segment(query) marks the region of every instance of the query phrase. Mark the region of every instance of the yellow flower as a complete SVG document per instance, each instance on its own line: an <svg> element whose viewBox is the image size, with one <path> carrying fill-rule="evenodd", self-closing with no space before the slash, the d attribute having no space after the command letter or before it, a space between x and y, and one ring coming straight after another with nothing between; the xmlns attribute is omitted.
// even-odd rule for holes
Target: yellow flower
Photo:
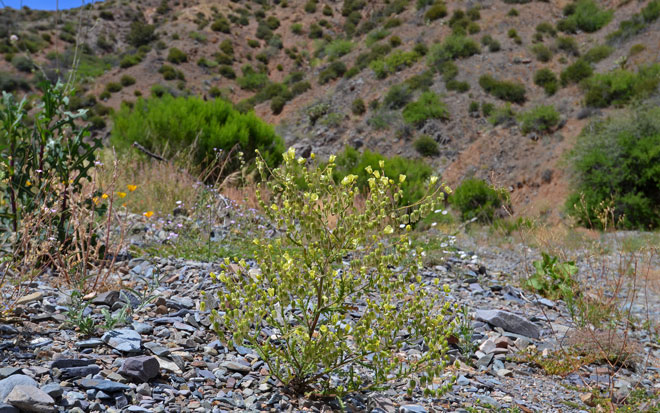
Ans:
<svg viewBox="0 0 660 413"><path fill-rule="evenodd" d="M98 199L99 201L98 197L93 197L92 200L94 204L98 204Z"/></svg>
<svg viewBox="0 0 660 413"><path fill-rule="evenodd" d="M127 185L128 190L131 192L135 191L137 188L137 186L135 185L129 185L131 184Z"/></svg>
<svg viewBox="0 0 660 413"><path fill-rule="evenodd" d="M102 199L106 199L108 198L108 194L104 193L103 195L102 193Z"/></svg>
<svg viewBox="0 0 660 413"><path fill-rule="evenodd" d="M154 213L153 211L146 211L148 212L144 212L143 214L146 218L150 218Z"/></svg>
<svg viewBox="0 0 660 413"><path fill-rule="evenodd" d="M28 187L32 185L32 184L28 179L26 182L26 186L28 186Z"/></svg>
<svg viewBox="0 0 660 413"><path fill-rule="evenodd" d="M117 192L117 194L119 197L120 198L124 198L127 194L124 192Z"/></svg>

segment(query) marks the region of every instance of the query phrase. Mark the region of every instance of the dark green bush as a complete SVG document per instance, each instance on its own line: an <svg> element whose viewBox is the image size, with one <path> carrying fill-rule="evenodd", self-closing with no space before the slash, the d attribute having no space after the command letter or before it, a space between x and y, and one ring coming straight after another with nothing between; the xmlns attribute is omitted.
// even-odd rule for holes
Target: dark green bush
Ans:
<svg viewBox="0 0 660 413"><path fill-rule="evenodd" d="M213 31L225 33L230 33L231 29L231 25L230 23L226 18L222 16L218 18L211 24L211 28Z"/></svg>
<svg viewBox="0 0 660 413"><path fill-rule="evenodd" d="M122 68L126 68L131 67L140 63L142 59L140 55L136 54L132 54L134 55L127 55L123 57L120 61L120 67Z"/></svg>
<svg viewBox="0 0 660 413"><path fill-rule="evenodd" d="M421 155L427 157L432 157L440 155L439 145L434 139L426 135L423 135L416 139L413 145L416 151Z"/></svg>
<svg viewBox="0 0 660 413"><path fill-rule="evenodd" d="M498 108L492 110L492 114L489 116L488 120L492 125L496 126L502 124L506 124L513 125L515 120L516 113L512 108L510 103L506 103L505 105Z"/></svg>
<svg viewBox="0 0 660 413"><path fill-rule="evenodd" d="M317 5L317 1L313 0L310 0L306 2L304 6L304 10L308 13L315 13L316 11Z"/></svg>
<svg viewBox="0 0 660 413"><path fill-rule="evenodd" d="M597 63L603 60L608 57L612 54L614 50L611 46L607 45L599 45L595 46L585 53L582 58L586 61L593 64Z"/></svg>
<svg viewBox="0 0 660 413"><path fill-rule="evenodd" d="M347 147L336 159L336 167L333 176L336 182L340 182L346 176L350 174L358 176L357 182L360 189L365 191L369 189L368 179L372 177L365 169L369 166L374 170L380 170L379 161L385 160L385 176L398 181L400 175L406 175L406 180L402 183L403 196L398 204L403 206L412 204L420 199L424 194L425 183L431 176L433 171L430 166L419 160L412 160L396 156L391 158L387 158L379 154L366 150L361 155L355 148Z"/></svg>
<svg viewBox="0 0 660 413"><path fill-rule="evenodd" d="M258 91L266 86L269 82L268 76L264 73L255 71L251 66L247 65L242 68L243 76L236 79L239 86L243 89L253 91Z"/></svg>
<svg viewBox="0 0 660 413"><path fill-rule="evenodd" d="M175 64L178 64L186 62L188 58L186 53L177 48L170 48L169 51L167 58L168 61Z"/></svg>
<svg viewBox="0 0 660 413"><path fill-rule="evenodd" d="M557 34L555 27L550 23L548 22L542 22L536 26L536 32L544 34L547 34L553 37Z"/></svg>
<svg viewBox="0 0 660 413"><path fill-rule="evenodd" d="M399 109L405 106L412 98L412 92L408 86L403 84L398 84L392 86L389 90L384 99L384 105L389 109Z"/></svg>
<svg viewBox="0 0 660 413"><path fill-rule="evenodd" d="M511 8L507 14L507 16L511 17L515 17L519 16L519 13L517 9L513 8L512 9Z"/></svg>
<svg viewBox="0 0 660 413"><path fill-rule="evenodd" d="M580 58L570 65L563 70L561 74L561 82L564 87L572 83L578 83L587 78L591 76L593 72L591 65L584 59Z"/></svg>
<svg viewBox="0 0 660 413"><path fill-rule="evenodd" d="M515 82L509 81L498 80L489 75L482 75L479 79L480 86L488 93L499 99L509 102L521 104L524 103L526 99L525 94L525 88L523 84Z"/></svg>
<svg viewBox="0 0 660 413"><path fill-rule="evenodd" d="M264 22L271 30L275 30L280 27L280 21L274 16L270 16L266 18Z"/></svg>
<svg viewBox="0 0 660 413"><path fill-rule="evenodd" d="M429 89L433 85L433 81L434 73L430 70L426 70L420 74L412 76L404 82L411 90L422 90L424 91Z"/></svg>
<svg viewBox="0 0 660 413"><path fill-rule="evenodd" d="M121 91L122 87L123 86L119 83L115 82L111 82L107 84L105 90L111 93L115 93Z"/></svg>
<svg viewBox="0 0 660 413"><path fill-rule="evenodd" d="M230 103L219 99L207 101L197 98L176 98L166 95L159 99L138 99L133 109L123 106L114 117L114 125L110 141L121 150L129 150L134 141L157 153L164 151L163 155L168 158L181 151L189 151L192 146L196 164L204 167L214 160L217 148L228 151L237 145L248 161L254 158L257 148L272 167L278 164L285 148L282 139L276 135L272 127L261 120L253 113L241 114L234 109ZM230 164L225 172L231 172L241 165L236 159Z"/></svg>
<svg viewBox="0 0 660 413"><path fill-rule="evenodd" d="M273 37L273 33L269 26L264 23L266 22L260 21L258 24L255 36L259 39L267 41L271 39Z"/></svg>
<svg viewBox="0 0 660 413"><path fill-rule="evenodd" d="M493 103L487 102L482 102L481 105L481 111L483 116L487 118L495 111L495 106Z"/></svg>
<svg viewBox="0 0 660 413"><path fill-rule="evenodd" d="M35 66L33 62L29 57L22 55L16 55L11 61L12 65L19 71L28 73L32 71Z"/></svg>
<svg viewBox="0 0 660 413"><path fill-rule="evenodd" d="M418 126L422 125L427 119L436 119L449 120L449 111L447 107L435 93L429 91L423 93L418 100L407 104L402 112L404 120L408 123Z"/></svg>
<svg viewBox="0 0 660 413"><path fill-rule="evenodd" d="M656 91L660 82L660 64L655 64L648 66L639 66L637 74L624 69L619 69L603 74L595 74L581 83L585 92L585 103L587 106L600 107L606 107L611 105L620 106L630 102L633 98L642 99Z"/></svg>
<svg viewBox="0 0 660 413"><path fill-rule="evenodd" d="M320 72L319 77L319 84L325 84L332 80L342 77L347 70L346 66L343 62L339 61L333 61L327 68Z"/></svg>
<svg viewBox="0 0 660 413"><path fill-rule="evenodd" d="M303 32L303 28L302 24L298 23L295 23L291 25L291 32L297 35L301 35Z"/></svg>
<svg viewBox="0 0 660 413"><path fill-rule="evenodd" d="M124 75L120 78L120 82L123 87L127 87L135 84L136 83L136 79L133 77L129 75Z"/></svg>
<svg viewBox="0 0 660 413"><path fill-rule="evenodd" d="M562 31L575 32L574 28L590 33L597 31L609 23L613 15L613 11L609 10L602 10L595 0L578 0L574 4L570 13L558 26Z"/></svg>
<svg viewBox="0 0 660 413"><path fill-rule="evenodd" d="M459 81L455 79L450 79L450 80L446 82L446 87L448 91L456 91L460 93L464 93L470 90L470 84L466 81Z"/></svg>
<svg viewBox="0 0 660 413"><path fill-rule="evenodd" d="M481 179L471 178L465 180L457 187L449 198L450 203L461 213L462 220L466 221L475 218L481 222L492 222L496 210L502 206L506 199L506 195L503 191L494 189Z"/></svg>
<svg viewBox="0 0 660 413"><path fill-rule="evenodd" d="M546 68L542 68L537 71L534 76L534 83L539 86L544 88L547 95L550 96L555 94L559 87L559 81L556 75L550 69Z"/></svg>
<svg viewBox="0 0 660 413"><path fill-rule="evenodd" d="M541 106L537 106L525 112L521 113L518 117L520 123L521 131L525 134L532 132L540 133L549 131L559 123L560 115L552 105L542 105Z"/></svg>
<svg viewBox="0 0 660 413"><path fill-rule="evenodd" d="M466 58L471 56L480 52L480 48L477 42L467 36L453 34L447 37L443 43L437 43L432 45L427 56L427 61L429 66L437 68L443 63L449 60L460 58Z"/></svg>
<svg viewBox="0 0 660 413"><path fill-rule="evenodd" d="M660 18L660 0L652 0L642 9L640 13L635 14L630 18L619 23L619 28L607 36L608 42L613 42L627 39L641 32L647 28L649 24Z"/></svg>
<svg viewBox="0 0 660 413"><path fill-rule="evenodd" d="M446 5L442 2L436 2L436 4L432 5L424 14L426 20L433 21L447 16L447 9Z"/></svg>
<svg viewBox="0 0 660 413"><path fill-rule="evenodd" d="M163 65L162 65L158 72L162 74L164 79L167 80L185 80L184 74L180 71L169 65L165 64Z"/></svg>
<svg viewBox="0 0 660 413"><path fill-rule="evenodd" d="M537 60L541 62L549 62L552 58L552 52L549 48L542 44L539 43L532 46L531 50L534 54Z"/></svg>
<svg viewBox="0 0 660 413"><path fill-rule="evenodd" d="M312 39L322 38L323 36L323 32L322 28L318 25L314 23L315 24L310 25L309 32L309 37Z"/></svg>
<svg viewBox="0 0 660 413"><path fill-rule="evenodd" d="M130 25L130 30L127 36L126 41L134 47L138 47L149 44L151 42L156 39L155 30L155 25L150 25L140 21L135 21Z"/></svg>
<svg viewBox="0 0 660 413"><path fill-rule="evenodd" d="M286 104L286 100L284 97L280 96L276 96L271 99L270 107L273 114L278 115L282 112L283 109Z"/></svg>
<svg viewBox="0 0 660 413"><path fill-rule="evenodd" d="M231 66L227 65L221 65L219 68L219 74L228 79L234 79L236 78L236 74L234 70Z"/></svg>
<svg viewBox="0 0 660 413"><path fill-rule="evenodd" d="M227 39L225 39L220 43L219 48L222 52L229 56L233 56L234 54L234 49L231 40Z"/></svg>
<svg viewBox="0 0 660 413"><path fill-rule="evenodd" d="M575 39L567 36L564 36L557 38L556 45L558 49L575 56L579 56L580 54L578 45Z"/></svg>
<svg viewBox="0 0 660 413"><path fill-rule="evenodd" d="M358 98L352 101L351 107L352 113L355 115L363 115L366 111L366 107L364 102L362 98Z"/></svg>
<svg viewBox="0 0 660 413"><path fill-rule="evenodd" d="M604 223L598 218L603 214L604 208L612 206L613 210L614 220L624 228L651 230L660 228L660 150L660 107L641 107L618 114L611 118L593 121L589 126L584 128L570 157L571 165L574 173L573 192L566 201L567 210L582 224L589 227L602 228Z"/></svg>

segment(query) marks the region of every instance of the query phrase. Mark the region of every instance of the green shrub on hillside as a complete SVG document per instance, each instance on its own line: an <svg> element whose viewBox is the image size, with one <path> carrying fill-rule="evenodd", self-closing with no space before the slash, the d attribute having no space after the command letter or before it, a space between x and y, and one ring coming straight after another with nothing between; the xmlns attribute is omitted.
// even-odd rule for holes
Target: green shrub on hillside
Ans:
<svg viewBox="0 0 660 413"><path fill-rule="evenodd" d="M614 48L608 45L599 45L595 46L585 53L582 58L586 61L593 64L597 63L603 60L608 57L614 52Z"/></svg>
<svg viewBox="0 0 660 413"><path fill-rule="evenodd" d="M580 56L579 48L577 42L574 38L566 36L562 36L557 38L556 45L557 48L569 54L576 56Z"/></svg>
<svg viewBox="0 0 660 413"><path fill-rule="evenodd" d="M647 66L640 66L637 73L632 72L624 69L619 69L603 74L595 74L591 77L583 82L582 86L585 91L585 105L595 107L620 106L629 102L633 99L643 99L656 91L660 82L660 63Z"/></svg>
<svg viewBox="0 0 660 413"><path fill-rule="evenodd" d="M383 58L372 61L369 66L374 72L377 78L382 79L398 71L411 66L421 57L415 51L409 51L395 50Z"/></svg>
<svg viewBox="0 0 660 413"><path fill-rule="evenodd" d="M499 80L489 75L482 75L479 79L480 86L488 93L499 99L509 102L521 104L525 102L525 88L523 84L515 82Z"/></svg>
<svg viewBox="0 0 660 413"><path fill-rule="evenodd" d="M613 10L602 10L596 1L592 0L577 0L571 10L571 13L563 20L559 22L558 26L559 30L566 32L574 33L578 29L590 33L597 31L609 23L613 16Z"/></svg>
<svg viewBox="0 0 660 413"><path fill-rule="evenodd" d="M320 72L319 77L319 84L325 84L332 80L337 79L341 77L346 73L347 69L346 65L340 61L335 61L330 64L327 68Z"/></svg>
<svg viewBox="0 0 660 413"><path fill-rule="evenodd" d="M488 120L492 125L496 126L502 124L514 124L516 113L512 108L510 103L506 103L506 104L502 106L497 108L491 107L491 114L488 118ZM484 108L482 105L482 111Z"/></svg>
<svg viewBox="0 0 660 413"><path fill-rule="evenodd" d="M326 45L324 49L325 55L330 59L335 59L343 56L349 53L353 49L354 45L351 41L342 39L337 39L332 42Z"/></svg>
<svg viewBox="0 0 660 413"><path fill-rule="evenodd" d="M630 18L619 23L619 28L607 36L608 42L613 42L627 39L641 32L660 17L660 0L652 0L642 9L640 13L635 14Z"/></svg>
<svg viewBox="0 0 660 413"><path fill-rule="evenodd" d="M188 58L186 53L177 48L174 47L169 49L169 54L168 52L167 60L172 63L177 64L187 62Z"/></svg>
<svg viewBox="0 0 660 413"><path fill-rule="evenodd" d="M129 150L133 142L137 142L153 152L161 153L168 158L181 151L189 151L193 148L194 161L202 168L215 160L216 150L230 151L236 144L248 161L254 158L256 148L260 151L270 165L274 166L278 164L284 148L283 140L276 135L272 127L261 120L253 113L242 114L235 110L230 103L219 99L207 101L197 98L174 98L168 94L159 99L146 99L139 98L132 109L124 105L114 116L114 125L110 141L121 150ZM236 159L225 172L231 172L240 166Z"/></svg>
<svg viewBox="0 0 660 413"><path fill-rule="evenodd" d="M625 228L650 230L660 228L660 107L642 107L617 114L613 117L595 121L584 128L570 157L574 176L574 191L567 200L566 205L568 210L581 224L589 227L602 228L604 223L598 218L604 214L605 208L611 207L613 218Z"/></svg>
<svg viewBox="0 0 660 413"><path fill-rule="evenodd" d="M421 155L427 157L432 157L440 155L439 145L434 139L426 135L423 135L416 139L413 145L416 151Z"/></svg>
<svg viewBox="0 0 660 413"><path fill-rule="evenodd" d="M386 108L391 109L399 109L405 106L411 100L413 95L412 92L408 86L404 84L396 84L391 87L385 97L383 102Z"/></svg>
<svg viewBox="0 0 660 413"><path fill-rule="evenodd" d="M136 79L133 77L129 75L124 75L120 78L120 82L123 87L127 87L135 84L136 83Z"/></svg>
<svg viewBox="0 0 660 413"><path fill-rule="evenodd" d="M580 58L570 65L564 69L561 73L561 82L564 87L572 83L578 83L585 79L589 78L593 74L593 70L590 64L584 59Z"/></svg>
<svg viewBox="0 0 660 413"><path fill-rule="evenodd" d="M425 19L430 21L434 21L447 16L447 8L444 2L438 1L427 10L424 15Z"/></svg>
<svg viewBox="0 0 660 413"><path fill-rule="evenodd" d="M130 25L130 30L127 36L126 41L130 44L136 48L148 44L157 38L155 34L155 25L150 25L140 21L135 21Z"/></svg>
<svg viewBox="0 0 660 413"><path fill-rule="evenodd" d="M555 94L559 87L559 81L556 75L550 69L546 68L542 68L537 71L534 76L534 83L539 86L544 88L546 95L550 96Z"/></svg>
<svg viewBox="0 0 660 413"><path fill-rule="evenodd" d="M543 62L549 62L552 58L553 54L551 50L546 46L540 43L532 45L531 49L532 53L533 53L538 61Z"/></svg>
<svg viewBox="0 0 660 413"><path fill-rule="evenodd" d="M366 111L366 106L362 98L357 98L352 102L351 107L352 113L359 116L364 114Z"/></svg>
<svg viewBox="0 0 660 413"><path fill-rule="evenodd" d="M522 133L527 134L531 132L543 133L548 131L554 127L559 123L560 116L556 109L551 105L540 105L522 113L518 117Z"/></svg>
<svg viewBox="0 0 660 413"><path fill-rule="evenodd" d="M449 120L449 111L447 107L435 93L429 91L422 94L417 101L407 104L402 113L404 120L408 123L418 126L422 125L427 119L436 119Z"/></svg>
<svg viewBox="0 0 660 413"><path fill-rule="evenodd" d="M449 198L450 203L461 213L461 217L463 221L470 220L474 218L481 222L492 222L496 210L501 207L507 198L505 193L501 190L497 190L493 188L484 181L476 178L470 178L464 180L454 191Z"/></svg>
<svg viewBox="0 0 660 413"><path fill-rule="evenodd" d="M470 38L462 35L456 35L455 34L447 37L443 43L437 43L431 46L427 55L427 62L430 67L439 68L441 64L449 60L453 60L459 58L466 58L476 54L480 53L480 48L477 42Z"/></svg>
<svg viewBox="0 0 660 413"><path fill-rule="evenodd" d="M380 170L379 161L385 161L385 176L398 182L400 174L407 176L402 185L403 195L397 204L402 206L410 205L421 199L424 194L424 184L432 175L433 169L423 161L408 159L396 156L391 158L387 158L377 153L366 150L362 153L351 147L347 147L344 151L337 156L335 169L333 173L334 182L341 182L344 177L351 174L357 176L357 185L360 190L365 191L369 188L368 179L372 177L365 168L369 167L373 170Z"/></svg>

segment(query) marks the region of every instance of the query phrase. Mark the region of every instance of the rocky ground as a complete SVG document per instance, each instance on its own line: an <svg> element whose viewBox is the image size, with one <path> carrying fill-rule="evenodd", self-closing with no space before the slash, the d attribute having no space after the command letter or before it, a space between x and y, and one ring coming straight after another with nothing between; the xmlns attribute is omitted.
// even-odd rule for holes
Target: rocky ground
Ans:
<svg viewBox="0 0 660 413"><path fill-rule="evenodd" d="M125 260L121 284L135 288L88 295L84 304L71 299L71 291L54 288L47 278L30 283L30 292L19 300L13 314L0 324L0 412L127 412L340 411L338 400L311 400L291 393L268 375L268 368L252 350L242 347L230 352L210 329L209 312L199 310L200 292L218 289L207 274L219 270L218 264L170 258L134 258ZM451 300L468 309L463 338L458 333L451 343L450 357L457 363L444 376L456 375L454 389L440 398L424 397L421 392L407 397L404 382L382 391L351 395L342 400L346 412L472 412L476 411L577 412L593 410L596 401L590 389L600 389L616 401L625 401L633 391L649 395L648 401L636 408L640 411L656 411L660 384L660 345L649 329L628 329L626 352L635 353L614 369L604 362L578 367L560 376L547 375L531 357L549 360L556 351L576 342L575 330L565 304L538 297L515 286L513 273L524 264L516 249L472 248L455 248L444 263L423 269L424 283L436 279L451 286ZM87 337L69 323L74 315L93 319L97 328ZM125 325L108 325L104 312L117 315L128 305L132 314ZM648 305L634 309L656 321L660 315L657 293ZM420 352L415 347L407 352Z"/></svg>

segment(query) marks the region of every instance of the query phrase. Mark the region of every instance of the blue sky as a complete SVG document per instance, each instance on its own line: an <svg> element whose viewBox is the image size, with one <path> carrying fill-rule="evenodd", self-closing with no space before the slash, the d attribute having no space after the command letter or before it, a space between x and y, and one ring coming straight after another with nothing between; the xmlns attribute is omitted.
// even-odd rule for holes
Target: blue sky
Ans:
<svg viewBox="0 0 660 413"><path fill-rule="evenodd" d="M0 0L0 9L4 3L5 6L17 9L23 6L27 6L33 9L46 10L56 10L56 0ZM86 4L94 2L99 0L59 0L59 9L65 9L82 6L83 2Z"/></svg>

